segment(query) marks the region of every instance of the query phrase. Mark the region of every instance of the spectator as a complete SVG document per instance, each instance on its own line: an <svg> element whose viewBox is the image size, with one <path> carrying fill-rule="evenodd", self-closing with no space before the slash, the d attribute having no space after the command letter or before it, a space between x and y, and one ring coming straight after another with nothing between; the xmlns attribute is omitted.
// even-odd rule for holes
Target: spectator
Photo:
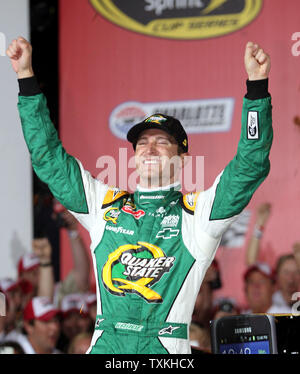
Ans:
<svg viewBox="0 0 300 374"><path fill-rule="evenodd" d="M238 306L237 305L235 300L231 298L222 298L214 300L214 306L212 314L212 318L213 320L227 316L237 315L240 314L240 310Z"/></svg>
<svg viewBox="0 0 300 374"><path fill-rule="evenodd" d="M89 316L84 294L71 294L64 296L61 303L62 319L61 328L62 328L58 346L62 351L66 352L70 343L75 336L79 334L92 331L92 328L94 323Z"/></svg>
<svg viewBox="0 0 300 374"><path fill-rule="evenodd" d="M293 247L293 253L283 255L279 257L277 261L275 274L276 278L276 287L274 287L274 292L272 298L272 303L275 309L288 313L292 313L292 305L295 301L292 296L299 290L300 282L300 243L295 243ZM254 231L249 243L246 254L246 261L248 266L255 264L258 260L260 252L261 242L265 228L271 213L271 205L268 203L262 203L257 210L257 216Z"/></svg>
<svg viewBox="0 0 300 374"><path fill-rule="evenodd" d="M211 317L212 308L213 304L213 291L220 288L222 286L219 268L217 260L214 259L212 263L208 269L206 273L196 300L194 309L192 317L192 320L199 323L204 326L209 326L209 321Z"/></svg>
<svg viewBox="0 0 300 374"><path fill-rule="evenodd" d="M96 294L92 293L87 293L85 297L86 304L88 311L90 317L92 322L95 323L97 314L97 299Z"/></svg>
<svg viewBox="0 0 300 374"><path fill-rule="evenodd" d="M279 257L276 267L277 290L273 296L273 303L277 306L286 308L291 314L292 310L292 305L296 301L292 299L294 294L299 291L300 281L300 271L294 254L288 254ZM294 246L294 252L296 247Z"/></svg>
<svg viewBox="0 0 300 374"><path fill-rule="evenodd" d="M73 268L63 281L60 282L55 285L55 304L60 305L63 297L69 294L82 293L88 292L90 288L90 262L87 250L78 230L78 222L55 198L54 200L55 207L53 215L59 223L60 227L66 230L69 238L73 261Z"/></svg>
<svg viewBox="0 0 300 374"><path fill-rule="evenodd" d="M268 264L262 263L256 263L248 268L244 274L245 288L245 293L248 304L249 309L242 312L245 314L258 313L287 313L287 309L280 307L276 307L272 302L272 297L274 292L275 286L275 281L274 274Z"/></svg>
<svg viewBox="0 0 300 374"><path fill-rule="evenodd" d="M4 278L0 280L0 290L5 296L5 316L0 318L0 341L6 341L4 340L14 339L19 333L20 335L21 324L23 320L22 317L22 306L23 300L22 296L24 292L27 288L27 281L16 281L9 278Z"/></svg>
<svg viewBox="0 0 300 374"><path fill-rule="evenodd" d="M34 253L30 252L29 253L25 253L19 260L18 265L18 279L23 281L27 281L31 286L30 287L30 291L31 297L36 296L37 294L38 285L39 277L39 267L40 263L39 259Z"/></svg>
<svg viewBox="0 0 300 374"><path fill-rule="evenodd" d="M77 221L63 206L59 216L60 226L67 230L70 242L73 258L74 267L64 280L55 284L53 266L51 259L52 257L52 248L50 242L47 237L43 236L34 238L32 245L33 252L24 254L20 259L18 265L18 269L19 279L26 280L31 287L31 292L28 297L27 301L31 298L37 296L44 296L54 299L55 304L59 305L64 295L75 293L86 292L90 286L89 280L90 272L90 264L88 254L83 241L78 231L78 225ZM57 211L52 214L57 215Z"/></svg>
<svg viewBox="0 0 300 374"><path fill-rule="evenodd" d="M68 354L85 354L89 347L91 342L92 337L92 333L84 332L86 333L81 333L75 336L70 343L68 350Z"/></svg>
<svg viewBox="0 0 300 374"><path fill-rule="evenodd" d="M77 229L77 221L65 208L60 217L60 222L64 221L64 226L68 231L73 257L74 267L64 280L55 284L53 266L51 259L52 257L52 248L49 240L45 237L39 237L34 239L32 243L33 253L27 253L21 257L18 267L19 275L19 279L26 280L32 285L32 291L29 297L40 296L45 296L53 299L55 304L59 305L64 295L75 293L84 292L89 289L89 280L90 266L87 251Z"/></svg>
<svg viewBox="0 0 300 374"><path fill-rule="evenodd" d="M196 321L192 321L189 328L189 336L190 344L192 348L192 353L211 353L211 346L210 331L208 326L205 326L200 323Z"/></svg>
<svg viewBox="0 0 300 374"><path fill-rule="evenodd" d="M50 354L61 353L56 348L56 346L60 331L60 312L52 303L48 297L33 297L26 306L23 313L24 321L24 328L28 336L24 335L18 338L17 342L21 345L26 354Z"/></svg>
<svg viewBox="0 0 300 374"><path fill-rule="evenodd" d="M246 263L248 267L256 263L259 259L259 253L261 242L265 228L270 216L271 212L271 203L264 203L260 204L257 210L257 215L253 233L250 239L246 252Z"/></svg>

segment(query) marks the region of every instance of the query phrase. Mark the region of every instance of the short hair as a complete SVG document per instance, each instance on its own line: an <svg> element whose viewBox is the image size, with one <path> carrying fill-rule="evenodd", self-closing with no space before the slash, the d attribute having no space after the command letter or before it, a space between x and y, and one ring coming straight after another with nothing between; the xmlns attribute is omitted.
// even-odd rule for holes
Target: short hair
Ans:
<svg viewBox="0 0 300 374"><path fill-rule="evenodd" d="M295 259L294 255L290 253L291 254L286 254L279 257L277 261L275 269L276 275L277 276L281 267L284 263L285 262L288 260L295 260Z"/></svg>

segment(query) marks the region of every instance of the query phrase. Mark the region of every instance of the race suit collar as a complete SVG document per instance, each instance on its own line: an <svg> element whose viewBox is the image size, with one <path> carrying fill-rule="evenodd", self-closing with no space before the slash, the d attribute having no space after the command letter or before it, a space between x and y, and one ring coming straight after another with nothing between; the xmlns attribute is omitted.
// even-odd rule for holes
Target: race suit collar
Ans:
<svg viewBox="0 0 300 374"><path fill-rule="evenodd" d="M152 189L148 188L141 187L140 185L137 185L137 191L142 192L149 192L151 193L159 191L165 191L176 190L176 191L181 189L181 185L179 181L178 181L174 183L169 185L155 188Z"/></svg>
<svg viewBox="0 0 300 374"><path fill-rule="evenodd" d="M182 188L179 182L176 183L166 186L155 189L148 189L142 188L138 185L136 190L134 194L134 200L136 204L142 205L146 204L157 205L161 205L176 198L177 196L182 194L178 191Z"/></svg>

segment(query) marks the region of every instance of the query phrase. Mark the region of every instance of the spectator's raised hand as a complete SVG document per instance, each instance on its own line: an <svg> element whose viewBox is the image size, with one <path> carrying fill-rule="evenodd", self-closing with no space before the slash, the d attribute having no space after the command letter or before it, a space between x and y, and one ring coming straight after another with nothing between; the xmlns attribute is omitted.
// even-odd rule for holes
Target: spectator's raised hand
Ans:
<svg viewBox="0 0 300 374"><path fill-rule="evenodd" d="M51 262L52 247L48 239L46 238L36 238L38 239L34 239L32 244L33 246L33 252L39 257L41 265L42 264L43 264Z"/></svg>
<svg viewBox="0 0 300 374"><path fill-rule="evenodd" d="M257 210L257 222L256 222L258 226L265 226L269 218L271 211L271 204L269 203L264 203L260 205Z"/></svg>

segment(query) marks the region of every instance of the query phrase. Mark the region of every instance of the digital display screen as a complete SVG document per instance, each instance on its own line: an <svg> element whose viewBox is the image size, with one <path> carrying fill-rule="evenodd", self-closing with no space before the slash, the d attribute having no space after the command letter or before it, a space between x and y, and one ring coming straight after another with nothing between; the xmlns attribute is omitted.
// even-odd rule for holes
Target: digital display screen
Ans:
<svg viewBox="0 0 300 374"><path fill-rule="evenodd" d="M239 336L238 341L230 342L228 338L222 339L219 348L219 353L222 354L270 354L269 341L267 335L261 335L257 336ZM236 340L238 339L233 339Z"/></svg>

